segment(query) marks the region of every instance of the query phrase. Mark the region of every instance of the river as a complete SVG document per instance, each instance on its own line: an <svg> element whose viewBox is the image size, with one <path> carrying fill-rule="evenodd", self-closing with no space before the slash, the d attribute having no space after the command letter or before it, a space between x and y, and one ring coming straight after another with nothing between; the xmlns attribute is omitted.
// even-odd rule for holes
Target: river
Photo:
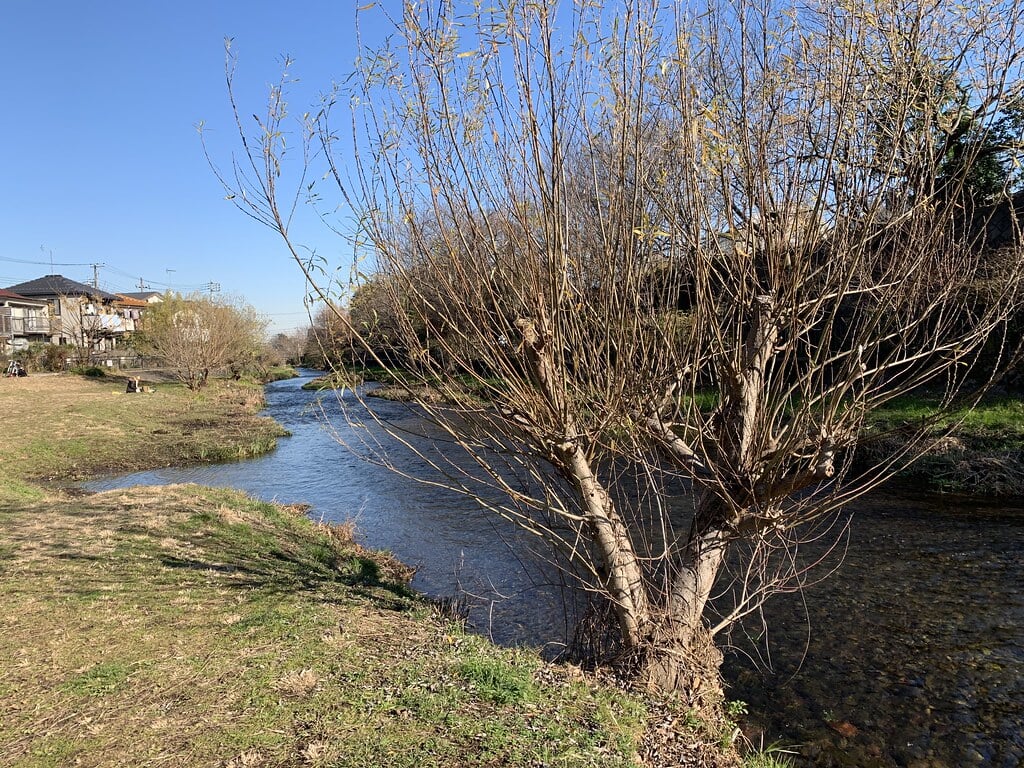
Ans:
<svg viewBox="0 0 1024 768"><path fill-rule="evenodd" d="M852 504L849 543L836 575L801 593L773 598L765 609L765 622L750 621L732 633L725 668L730 698L748 702L747 734L753 741L791 746L799 765L930 768L980 765L1009 768L1024 764L1024 507L902 491L879 491ZM503 643L531 643L557 649L565 634L564 595L554 572L521 565L524 537L462 497L420 484L362 460L324 429L317 400L343 440L355 432L339 415L333 392L323 396L300 389L310 374L267 386L268 413L291 432L272 454L245 462L188 468L171 468L94 481L85 485L92 491L139 484L194 483L239 488L268 500L311 503L313 516L331 521L355 520L365 545L389 550L417 569L413 586L432 596L464 595L474 628ZM425 429L413 410L403 404L376 402L391 421L415 434ZM413 476L424 467L414 456L397 449L389 458Z"/></svg>

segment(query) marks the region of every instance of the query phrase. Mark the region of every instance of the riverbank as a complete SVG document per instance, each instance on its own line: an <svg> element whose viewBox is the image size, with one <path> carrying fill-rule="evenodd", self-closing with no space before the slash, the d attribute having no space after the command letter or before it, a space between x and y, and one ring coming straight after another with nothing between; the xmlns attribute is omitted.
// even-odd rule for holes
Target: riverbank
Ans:
<svg viewBox="0 0 1024 768"><path fill-rule="evenodd" d="M61 489L60 483L100 472L181 463L246 451L276 429L257 416L261 391L228 385L195 396L169 384L152 394L122 395L112 381L61 376L0 380L0 400L8 433L0 452L0 576L0 664L7 671L0 685L0 763L14 766L85 765L268 766L272 765L391 766L507 765L628 766L659 753L682 766L718 763L722 731L701 730L683 710L624 691L570 666L546 664L533 652L501 649L464 632L405 586L409 572L383 553L367 552L354 543L349 530L314 524L300 510L259 502L236 492L189 486L138 488L88 495Z"/></svg>
<svg viewBox="0 0 1024 768"><path fill-rule="evenodd" d="M376 366L372 367L335 370L317 377L304 384L303 389L317 391L332 389L351 389L369 383L380 385L366 391L367 396L395 402L417 402L423 404L440 405L447 404L468 407L481 407L487 404L487 391L476 382L463 381L423 383L412 377L404 377L395 372Z"/></svg>
<svg viewBox="0 0 1024 768"><path fill-rule="evenodd" d="M870 415L866 439L858 449L858 458L870 462L874 457L889 455L925 424L934 441L916 462L898 476L901 480L917 482L931 490L983 497L1003 498L1024 496L1024 402L1019 395L1000 394L988 397L972 409L956 410L937 422L930 423L935 412L935 399L927 396L908 396L894 401Z"/></svg>
<svg viewBox="0 0 1024 768"><path fill-rule="evenodd" d="M66 374L0 380L0 409L4 414L4 438L0 443L0 498L37 497L40 490L31 484L42 482L72 482L96 475L181 464L234 460L259 455L273 449L277 439L286 433L276 422L258 415L263 403L263 387L244 383L219 381L198 394L191 394L178 384L164 383L149 387L154 391L126 395L124 379L113 377L93 378Z"/></svg>

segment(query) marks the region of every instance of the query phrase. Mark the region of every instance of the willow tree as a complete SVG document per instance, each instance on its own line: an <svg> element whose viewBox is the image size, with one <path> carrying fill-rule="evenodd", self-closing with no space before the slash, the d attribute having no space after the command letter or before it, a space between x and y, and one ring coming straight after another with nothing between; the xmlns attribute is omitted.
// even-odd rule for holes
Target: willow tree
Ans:
<svg viewBox="0 0 1024 768"><path fill-rule="evenodd" d="M1018 96L1020 3L881 0L828 2L570 3L498 1L486 10L467 2L407 3L385 50L361 51L357 75L306 123L313 162L327 161L325 178L359 217L353 248L375 268L396 309L409 371L463 405L420 405L475 461L473 472L439 452L427 456L440 481L526 528L558 552L559 561L606 610L615 639L612 656L653 687L701 693L719 689L717 635L776 590L798 585L806 572L798 544L827 533L844 503L882 482L928 447L927 430L909 430L900 445L865 468L851 462L871 410L914 389L928 387L942 409L998 371L1007 319L1020 304L1021 256L1013 236L994 254L986 221L1015 210L1009 202L986 210L961 193L973 163L968 155ZM285 91L277 87L255 137L239 122L248 153L234 169L235 202L280 233L315 286L319 280L294 240L279 194ZM968 120L974 140L951 165L948 149ZM458 391L469 378L487 403L472 409ZM669 503L682 487L693 501L687 515ZM341 137L354 137L356 160L347 162Z"/></svg>

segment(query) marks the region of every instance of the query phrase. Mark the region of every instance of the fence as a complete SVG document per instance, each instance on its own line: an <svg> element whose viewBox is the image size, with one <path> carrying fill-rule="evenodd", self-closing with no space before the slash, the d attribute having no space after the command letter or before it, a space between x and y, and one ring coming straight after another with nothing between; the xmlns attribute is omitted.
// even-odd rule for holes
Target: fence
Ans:
<svg viewBox="0 0 1024 768"><path fill-rule="evenodd" d="M153 363L140 355L131 353L123 354L114 354L110 352L92 353L90 360L90 365L111 369L116 369L126 370L143 368ZM68 358L66 367L73 367L76 363L72 358Z"/></svg>

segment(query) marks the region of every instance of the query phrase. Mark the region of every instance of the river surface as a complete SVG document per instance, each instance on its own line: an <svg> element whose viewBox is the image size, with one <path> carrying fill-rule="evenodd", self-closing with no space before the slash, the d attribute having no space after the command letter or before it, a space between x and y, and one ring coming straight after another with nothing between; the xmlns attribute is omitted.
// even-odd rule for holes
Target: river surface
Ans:
<svg viewBox="0 0 1024 768"><path fill-rule="evenodd" d="M835 576L801 593L773 598L765 609L765 621L752 621L732 632L726 666L730 698L747 702L746 734L756 743L791 746L798 765L930 768L1024 765L1024 507L903 491L880 491L853 504L848 546ZM268 500L311 503L311 516L330 521L355 520L365 545L387 549L418 569L412 585L435 598L460 594L468 605L473 628L503 643L528 643L557 649L565 637L565 594L552 570L522 564L528 541L509 526L458 495L414 482L366 461L340 443L364 433L343 419L333 393L320 394L300 389L311 374L267 386L268 413L291 432L270 455L239 463L157 470L86 483L92 491L139 484L194 483L239 488ZM376 402L393 424L407 429L411 440L428 429L405 404ZM424 471L423 462L406 451L395 449L388 459L411 476ZM319 401L336 434L324 429Z"/></svg>

